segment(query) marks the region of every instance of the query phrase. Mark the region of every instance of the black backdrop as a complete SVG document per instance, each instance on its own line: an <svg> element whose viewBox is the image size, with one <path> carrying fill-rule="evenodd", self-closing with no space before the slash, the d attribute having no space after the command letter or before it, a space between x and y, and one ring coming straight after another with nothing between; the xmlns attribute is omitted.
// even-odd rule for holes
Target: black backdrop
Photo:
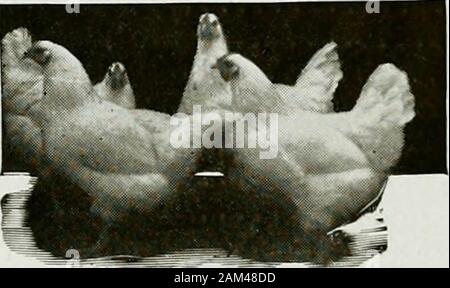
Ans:
<svg viewBox="0 0 450 288"><path fill-rule="evenodd" d="M214 12L220 17L231 50L238 52L253 60L276 82L292 83L313 53L333 39L339 46L339 54L343 64L344 77L335 95L335 109L339 111L350 110L369 74L381 63L392 62L408 73L413 92L416 97L417 117L407 128L407 144L402 158L395 172L399 174L412 173L446 173L446 74L445 41L445 1L421 2L381 2L379 14L367 14L363 3L230 4L114 5L81 5L81 14L67 14L64 6L0 6L0 32L2 36L9 31L20 26L25 26L31 30L35 39L47 39L66 46L81 60L94 82L100 81L110 63L118 60L124 62L128 69L135 91L139 108L145 108L172 113L176 111L191 68L196 46L196 26L199 16L205 12ZM15 169L12 159L8 158L8 151L4 151L4 171Z"/></svg>

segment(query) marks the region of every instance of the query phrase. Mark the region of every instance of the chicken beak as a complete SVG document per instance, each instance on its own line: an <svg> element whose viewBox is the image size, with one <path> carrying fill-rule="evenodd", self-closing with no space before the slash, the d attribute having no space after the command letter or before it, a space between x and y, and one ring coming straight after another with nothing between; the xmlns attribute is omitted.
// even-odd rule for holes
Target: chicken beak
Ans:
<svg viewBox="0 0 450 288"><path fill-rule="evenodd" d="M215 40L215 39L220 37L220 28L217 28L221 25L220 24L216 18L216 17L210 14L205 14L201 19L198 25L198 36L201 40L210 41Z"/></svg>
<svg viewBox="0 0 450 288"><path fill-rule="evenodd" d="M122 88L127 84L128 78L126 70L124 66L120 63L114 63L109 67L108 72L108 80L107 80L110 85L112 89L117 90Z"/></svg>
<svg viewBox="0 0 450 288"><path fill-rule="evenodd" d="M225 82L229 82L231 79L232 78L230 74L228 73L222 73L221 75Z"/></svg>

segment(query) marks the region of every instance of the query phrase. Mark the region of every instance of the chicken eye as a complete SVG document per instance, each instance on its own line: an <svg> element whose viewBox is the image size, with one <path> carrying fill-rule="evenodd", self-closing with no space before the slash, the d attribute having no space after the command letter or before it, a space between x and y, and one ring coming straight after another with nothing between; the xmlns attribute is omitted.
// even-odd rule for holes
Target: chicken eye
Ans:
<svg viewBox="0 0 450 288"><path fill-rule="evenodd" d="M216 20L214 20L211 24L214 26L218 26L219 22Z"/></svg>
<svg viewBox="0 0 450 288"><path fill-rule="evenodd" d="M233 62L229 61L230 60L225 60L224 62L224 66L227 68L232 68L234 66Z"/></svg>

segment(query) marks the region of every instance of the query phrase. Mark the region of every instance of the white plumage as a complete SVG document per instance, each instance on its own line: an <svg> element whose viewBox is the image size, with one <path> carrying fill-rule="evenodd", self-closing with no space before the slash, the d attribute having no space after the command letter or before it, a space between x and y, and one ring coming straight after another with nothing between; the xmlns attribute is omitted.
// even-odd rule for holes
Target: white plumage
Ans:
<svg viewBox="0 0 450 288"><path fill-rule="evenodd" d="M192 105L202 105L205 111L221 109L233 109L230 86L222 80L218 72L210 69L216 64L218 59L228 54L228 50L225 37L217 16L207 12L200 17L197 33L198 37L197 49L192 70L189 77L178 112L192 114ZM337 43L331 42L314 54L299 76L294 86L279 84L274 84L284 101L284 106L294 110L299 109L324 113L333 111L332 99L335 90L342 76L339 59L336 51ZM253 63L254 80L263 82L268 80L265 74ZM254 104L250 99L249 105ZM270 106L271 102L266 104Z"/></svg>
<svg viewBox="0 0 450 288"><path fill-rule="evenodd" d="M176 180L187 175L195 155L191 155L188 150L176 151L169 143L169 116L158 112L139 110L129 110L101 98L95 93L88 76L79 60L63 47L48 41L39 41L29 50L28 55L43 65L45 95L42 99L44 114L40 119L35 119L41 124L45 152L54 169L63 174L90 194L93 199L92 210L107 220L114 220L133 208L146 213L168 199L175 190Z"/></svg>
<svg viewBox="0 0 450 288"><path fill-rule="evenodd" d="M327 113L332 111L331 100L342 74L334 43L328 44L314 55L293 86L273 84L255 64L238 54L229 55L222 29L215 14L203 14L199 21L197 54L178 112L192 113L192 105L201 104L203 112L219 109L231 109L240 112L280 112L278 142L279 155L274 159L261 160L258 149L235 149L233 165L226 176L245 190L256 189L289 199L297 209L299 222L308 231L327 232L358 214L379 192L390 170L400 158L404 142L403 128L414 118L414 98L410 91L407 75L391 64L381 64L369 78L353 110L343 113ZM2 42L3 84L6 135L14 143L19 143L24 151L45 156L56 170L84 189L93 199L92 210L109 222L132 210L148 212L173 196L178 180L193 174L194 162L200 152L192 149L174 149L170 143L170 115L152 111L134 110L134 96L123 65L114 64L101 83L94 88L85 70L76 57L63 47L48 41L40 41L32 45L28 30L20 28L6 35ZM22 56L26 53L40 65ZM250 128L248 134L259 132ZM217 63L217 69L211 69Z"/></svg>
<svg viewBox="0 0 450 288"><path fill-rule="evenodd" d="M230 178L240 184L245 179L246 189L256 189L283 194L298 207L299 219L305 227L326 231L332 229L355 216L378 194L391 168L397 163L403 149L403 127L414 118L414 98L411 93L406 74L391 64L380 65L369 78L354 109L350 112L322 114L298 110L294 113L287 113L278 92L268 80L264 82L254 81L253 77L262 78L252 70L247 70L249 61L243 57L232 55L223 60L220 68L222 73L231 83L234 103L238 103L244 112L275 112L284 113L279 117L278 158L263 160L259 159L259 151L235 149L236 165ZM271 101L258 105L258 101L248 102L247 98Z"/></svg>
<svg viewBox="0 0 450 288"><path fill-rule="evenodd" d="M339 58L336 50L338 45L333 42L327 44L314 54L299 76L294 86L290 86L282 84L274 84L277 90L284 100L287 106L291 106L291 110L299 109L323 113L333 112L333 105L332 101L334 94L339 82L342 78L343 74L341 70Z"/></svg>
<svg viewBox="0 0 450 288"><path fill-rule="evenodd" d="M23 28L19 28L6 34L2 40L2 104L4 113L3 117L5 132L5 137L18 153L24 156L28 164L36 168L39 164L42 152L41 133L39 128L32 120L30 116L33 114L37 115L40 111L40 102L43 92L43 79L41 67L29 59L24 58L25 52L31 47L32 43L31 35L27 29Z"/></svg>
<svg viewBox="0 0 450 288"><path fill-rule="evenodd" d="M193 105L201 105L203 111L207 112L218 109L227 109L231 103L231 93L229 85L222 80L218 71L210 68L217 62L217 59L228 53L228 49L222 28L216 15L209 13L201 15L199 22L197 32L198 39L197 46L197 51L195 56L193 65L178 111L182 113L192 114L193 110Z"/></svg>
<svg viewBox="0 0 450 288"><path fill-rule="evenodd" d="M373 168L379 171L387 172L396 165L401 156L404 144L404 128L415 116L415 102L414 97L411 92L407 74L399 69L393 64L384 64L379 66L370 76L367 82L364 86L355 106L350 112L328 114L324 117L326 124L334 127L354 141L367 156Z"/></svg>
<svg viewBox="0 0 450 288"><path fill-rule="evenodd" d="M233 92L232 101L232 109L241 112L270 112L286 114L289 113L294 113L299 110L310 111L322 113L328 113L333 111L332 98L339 81L342 77L339 60L335 50L336 44L330 43L316 53L312 58L300 75L295 86L289 86L281 84L274 84L256 64L239 54L233 53L219 59L217 63L217 67L224 79L228 79Z"/></svg>

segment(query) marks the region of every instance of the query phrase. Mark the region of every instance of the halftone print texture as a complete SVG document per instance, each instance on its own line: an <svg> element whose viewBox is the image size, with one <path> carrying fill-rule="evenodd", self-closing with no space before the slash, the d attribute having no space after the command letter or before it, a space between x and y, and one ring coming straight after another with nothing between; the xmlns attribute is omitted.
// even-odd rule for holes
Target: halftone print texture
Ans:
<svg viewBox="0 0 450 288"><path fill-rule="evenodd" d="M340 81L346 77L342 69L346 64L339 59L339 43L330 39L320 44L304 63L285 63L299 68L294 83L274 83L260 61L234 48L225 35L234 33L223 24L220 13L198 13L197 29L192 29L192 40L196 47L191 69L173 115L138 105L144 97L158 97L158 88L134 89L135 85L142 87L142 78L135 79L121 59L109 62L98 83L92 81L88 68L67 42L59 43L50 38L32 39L30 27L16 27L2 36L2 102L4 142L31 175L29 189L7 195L2 202L4 239L10 249L54 265L66 265L67 251L76 251L81 258L78 264L108 266L201 266L211 264L242 266L276 266L287 262L302 263L308 266L356 266L387 249L387 230L379 207L388 178L400 160L405 146L405 128L416 116L416 100L411 87L407 69L383 59L367 73L354 98L357 103L347 111L336 111L333 101ZM260 158L263 147L174 148L171 143L172 121L181 115L191 123L209 112L223 115L228 112L237 113L231 130L222 131L219 137L236 139L237 125L248 114L277 113L277 156L271 159ZM184 132L192 139L218 137L205 125L199 128L188 126ZM266 127L247 125L244 136L257 138ZM224 177L207 177L207 172L219 173ZM194 105L200 105L202 115L196 115ZM150 84L153 75L146 75Z"/></svg>

